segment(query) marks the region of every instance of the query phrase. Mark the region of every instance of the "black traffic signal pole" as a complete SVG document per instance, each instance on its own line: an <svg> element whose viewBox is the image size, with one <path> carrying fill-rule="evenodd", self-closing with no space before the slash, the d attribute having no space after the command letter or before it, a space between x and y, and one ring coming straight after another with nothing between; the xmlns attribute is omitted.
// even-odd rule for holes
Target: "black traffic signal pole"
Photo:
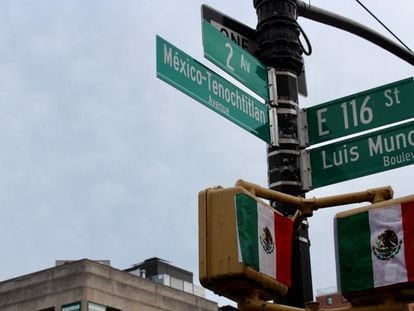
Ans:
<svg viewBox="0 0 414 311"><path fill-rule="evenodd" d="M302 47L299 40L300 28L296 21L297 15L341 29L361 37L383 48L414 66L414 53L380 34L350 19L310 5L300 0L253 0L258 17L257 32L258 48L256 52L257 57L266 65L276 70L269 77L269 81L274 81L273 92L273 101L269 102L271 110L276 111L276 120L273 124L278 126L277 138L278 142L277 146L268 146L268 176L269 188L293 195L303 195L302 182L300 167L300 151L298 137L298 126L297 121L298 107L297 76L303 68ZM305 303L313 299L307 223L304 219L293 242L292 279L292 284L287 296L280 302L291 306L304 307ZM272 202L275 207L285 215L292 215L296 211L292 207Z"/></svg>
<svg viewBox="0 0 414 311"><path fill-rule="evenodd" d="M298 111L299 111L297 78L303 68L302 46L299 40L300 29L297 23L297 5L295 0L254 0L254 6L257 12L258 22L256 31L258 47L255 55L268 67L273 69L270 72L269 81L274 81L270 91L271 95L270 110L276 112L276 136L277 144L273 146L269 145L267 150L268 158L268 180L270 189L293 195L303 195L300 167L300 154L298 134ZM307 223L305 219L298 229L293 243L292 258L292 283L287 295L276 302L291 306L304 307L305 303L313 300ZM296 208L272 201L273 206L285 215L292 215L296 212Z"/></svg>

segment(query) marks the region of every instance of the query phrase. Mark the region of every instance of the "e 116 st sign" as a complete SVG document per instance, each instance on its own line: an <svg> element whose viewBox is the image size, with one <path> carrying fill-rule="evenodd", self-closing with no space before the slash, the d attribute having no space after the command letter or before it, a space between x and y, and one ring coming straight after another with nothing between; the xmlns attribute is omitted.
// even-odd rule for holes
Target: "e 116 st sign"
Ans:
<svg viewBox="0 0 414 311"><path fill-rule="evenodd" d="M309 141L310 145L360 132L404 120L414 117L414 78L409 78L345 97L319 105L309 108L305 110L308 127Z"/></svg>

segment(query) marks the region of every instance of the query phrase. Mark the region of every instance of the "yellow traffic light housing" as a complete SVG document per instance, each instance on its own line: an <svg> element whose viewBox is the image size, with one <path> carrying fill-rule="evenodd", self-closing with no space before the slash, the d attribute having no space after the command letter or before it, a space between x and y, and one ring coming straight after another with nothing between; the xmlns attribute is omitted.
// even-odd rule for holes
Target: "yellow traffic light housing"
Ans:
<svg viewBox="0 0 414 311"><path fill-rule="evenodd" d="M237 187L224 189L220 187L207 189L199 193L199 271L200 281L202 285L218 294L229 298L235 301L239 301L253 294L258 295L261 299L266 300L285 295L288 289L287 285L245 263L241 262L237 226L236 198L243 197L257 205L274 213L278 213L267 204L243 188ZM286 269L290 277L290 258L287 258L289 265ZM264 242L269 252L273 250L271 245ZM287 243L290 248L292 231L289 231L290 239ZM293 231L293 225L290 219L284 218L292 224L291 228ZM273 241L275 237L268 237L268 241Z"/></svg>
<svg viewBox="0 0 414 311"><path fill-rule="evenodd" d="M385 201L339 213L335 216L335 244L338 280L338 285L343 295L355 306L363 306L383 303L386 298L392 298L398 301L414 301L414 195Z"/></svg>

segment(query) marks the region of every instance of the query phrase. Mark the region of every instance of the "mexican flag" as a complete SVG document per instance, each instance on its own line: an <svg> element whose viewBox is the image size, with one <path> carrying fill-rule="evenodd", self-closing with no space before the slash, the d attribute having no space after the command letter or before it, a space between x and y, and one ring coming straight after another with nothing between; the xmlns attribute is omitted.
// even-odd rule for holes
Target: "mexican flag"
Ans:
<svg viewBox="0 0 414 311"><path fill-rule="evenodd" d="M414 281L414 201L411 201L378 208L369 209L357 214L346 216L342 217L338 215L335 219L336 253L338 280L338 286L343 293L381 287L394 284Z"/></svg>
<svg viewBox="0 0 414 311"><path fill-rule="evenodd" d="M262 204L245 194L236 194L235 199L239 261L244 263L250 266L254 269L267 275L290 287L291 279L291 253L293 230L293 224L292 220L281 215L269 206Z"/></svg>

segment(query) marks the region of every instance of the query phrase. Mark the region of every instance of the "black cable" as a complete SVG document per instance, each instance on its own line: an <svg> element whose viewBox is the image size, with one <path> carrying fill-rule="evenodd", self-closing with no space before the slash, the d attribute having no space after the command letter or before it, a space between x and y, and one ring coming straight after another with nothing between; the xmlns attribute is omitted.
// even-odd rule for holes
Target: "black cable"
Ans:
<svg viewBox="0 0 414 311"><path fill-rule="evenodd" d="M396 39L408 50L412 52L412 51L403 41L399 39L399 37L392 32L382 21L378 18L365 6L358 0L354 0L362 7L378 22Z"/></svg>
<svg viewBox="0 0 414 311"><path fill-rule="evenodd" d="M297 25L298 27L305 40L308 47L308 48L306 51L301 41L299 40L300 47L304 54L308 56L312 54L312 46L309 39L304 31L298 23Z"/></svg>
<svg viewBox="0 0 414 311"><path fill-rule="evenodd" d="M298 15L308 19L346 31L362 38L378 46L414 66L414 53L395 41L363 25L356 21L323 9L313 6L307 4L301 0L296 0L298 11Z"/></svg>

